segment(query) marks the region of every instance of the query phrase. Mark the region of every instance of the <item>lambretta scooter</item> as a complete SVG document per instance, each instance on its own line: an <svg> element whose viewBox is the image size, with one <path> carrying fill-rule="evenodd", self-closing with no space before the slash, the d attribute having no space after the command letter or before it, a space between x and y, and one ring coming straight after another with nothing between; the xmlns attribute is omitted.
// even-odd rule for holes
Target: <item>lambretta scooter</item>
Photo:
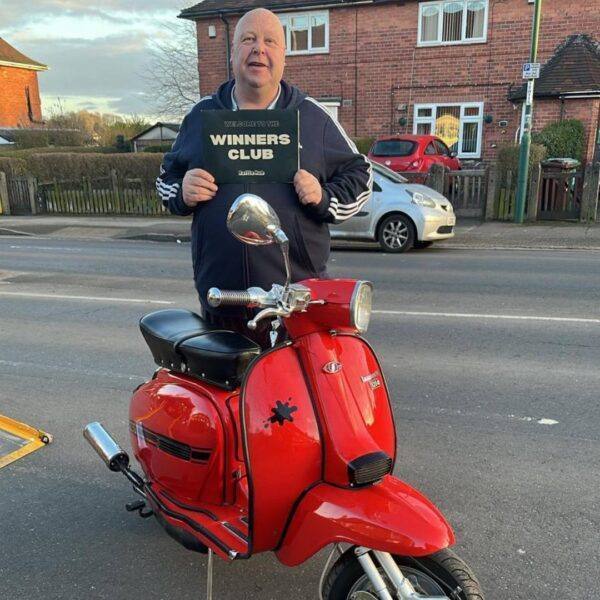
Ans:
<svg viewBox="0 0 600 600"><path fill-rule="evenodd" d="M128 422L135 456L143 468L143 478L131 469L128 456L98 422L87 425L83 434L111 470L123 472L141 498L125 507L145 517L154 515L166 532L188 549L208 553L207 597L212 598L212 553L228 561L271 550L284 565L297 566L328 545L333 545L321 577L319 593L321 600L483 600L481 588L467 565L447 548L454 543L454 533L438 509L420 493L391 474L396 460L395 428L385 379L375 354L360 334L367 330L371 309L372 286L369 282L344 279L311 279L290 285L288 241L271 206L256 196L245 194L236 199L228 215L228 229L247 244L280 244L288 277L284 285L274 284L269 292L256 287L243 291L209 290L208 301L213 306L243 306L261 309L247 325L253 330L262 319L272 319L272 348L264 351L245 336L208 326L197 314L183 310L160 310L142 318L139 326L159 368L152 378L133 393ZM285 327L287 338L277 343L278 327Z"/></svg>

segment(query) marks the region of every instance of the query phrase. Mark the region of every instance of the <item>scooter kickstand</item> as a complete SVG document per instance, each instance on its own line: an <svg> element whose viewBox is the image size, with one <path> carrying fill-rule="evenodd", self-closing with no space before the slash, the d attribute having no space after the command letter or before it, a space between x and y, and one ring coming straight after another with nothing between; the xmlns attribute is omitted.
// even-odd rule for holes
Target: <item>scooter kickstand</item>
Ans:
<svg viewBox="0 0 600 600"><path fill-rule="evenodd" d="M213 575L213 553L212 549L208 548L207 571L207 581L206 596L206 600L212 600Z"/></svg>

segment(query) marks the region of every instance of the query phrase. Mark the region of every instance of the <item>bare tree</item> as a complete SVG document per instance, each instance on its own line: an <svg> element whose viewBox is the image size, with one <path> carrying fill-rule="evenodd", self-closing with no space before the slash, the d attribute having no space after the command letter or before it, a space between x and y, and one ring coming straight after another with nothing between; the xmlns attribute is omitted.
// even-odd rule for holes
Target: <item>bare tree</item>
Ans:
<svg viewBox="0 0 600 600"><path fill-rule="evenodd" d="M163 38L154 40L150 47L150 62L147 72L140 76L147 82L148 94L153 100L156 113L166 118L181 119L199 99L199 79L197 61L196 24L182 20L173 24L167 22L163 26L166 34Z"/></svg>

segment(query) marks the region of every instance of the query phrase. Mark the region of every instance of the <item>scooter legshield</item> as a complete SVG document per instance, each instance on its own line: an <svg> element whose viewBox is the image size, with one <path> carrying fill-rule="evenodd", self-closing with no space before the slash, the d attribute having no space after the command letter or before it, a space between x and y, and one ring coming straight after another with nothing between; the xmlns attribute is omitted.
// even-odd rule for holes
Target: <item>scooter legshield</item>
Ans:
<svg viewBox="0 0 600 600"><path fill-rule="evenodd" d="M303 562L330 543L349 543L404 556L423 556L431 554L454 544L454 533L439 510L424 496L404 482L391 476L386 476L379 484L357 489L343 489L324 483L320 483L307 492L297 507L282 543L276 552L278 559L287 566L294 566Z"/></svg>

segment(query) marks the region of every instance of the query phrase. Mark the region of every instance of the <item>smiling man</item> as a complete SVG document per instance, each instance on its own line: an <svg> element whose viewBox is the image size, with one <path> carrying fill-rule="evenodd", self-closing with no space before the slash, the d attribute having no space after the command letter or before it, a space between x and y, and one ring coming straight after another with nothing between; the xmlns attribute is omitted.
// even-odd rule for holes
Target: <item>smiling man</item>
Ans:
<svg viewBox="0 0 600 600"><path fill-rule="evenodd" d="M233 202L240 193L251 192L262 197L274 208L289 239L293 282L312 277L325 277L330 241L327 223L345 220L358 212L370 196L372 181L371 167L340 126L318 102L282 80L285 63L285 37L283 27L275 14L265 9L255 9L245 14L238 22L234 33L232 61L234 79L221 85L215 94L201 99L185 118L171 151L165 155L157 185L158 195L173 214L192 215L192 253L195 283L202 305L205 319L212 324L249 334L245 327L248 314L237 309L214 309L206 304L206 292L212 286L228 289L244 289L252 285L269 289L273 283L282 283L286 279L280 250L273 246L248 246L240 243L226 230L226 216ZM291 183L230 184L218 182L204 167L204 154L209 149L202 147L201 136L204 110L272 109L298 109L300 121L300 167ZM263 330L256 339L265 346L267 337Z"/></svg>

